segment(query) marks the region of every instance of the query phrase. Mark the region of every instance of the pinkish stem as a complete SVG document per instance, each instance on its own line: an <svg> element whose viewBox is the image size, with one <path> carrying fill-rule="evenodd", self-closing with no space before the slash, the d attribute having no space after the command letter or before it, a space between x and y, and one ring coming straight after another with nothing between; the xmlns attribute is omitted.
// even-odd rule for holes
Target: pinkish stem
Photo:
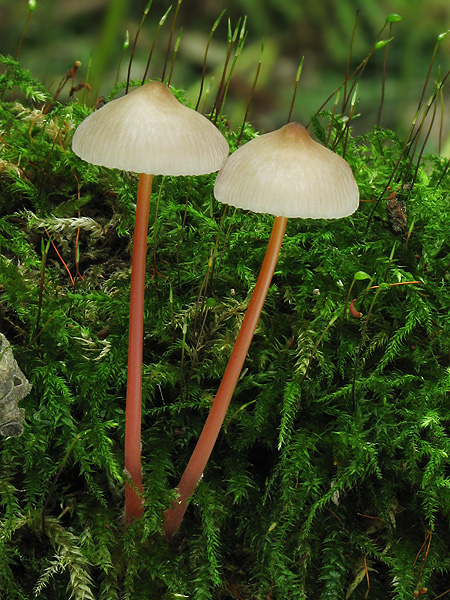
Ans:
<svg viewBox="0 0 450 600"><path fill-rule="evenodd" d="M171 539L179 527L187 507L188 500L192 496L204 470L218 436L239 377L255 330L260 316L271 281L283 240L287 222L286 217L276 217L274 223L269 243L261 270L245 316L222 380L201 434L188 464L178 484L178 498L164 514L163 530L167 538Z"/></svg>
<svg viewBox="0 0 450 600"><path fill-rule="evenodd" d="M143 321L148 219L153 175L141 174L139 180L133 245L130 300L128 367L126 405L125 438L125 466L126 472L136 490L127 482L125 486L125 520L129 522L143 515L143 495L141 461L141 410L142 386L143 332Z"/></svg>

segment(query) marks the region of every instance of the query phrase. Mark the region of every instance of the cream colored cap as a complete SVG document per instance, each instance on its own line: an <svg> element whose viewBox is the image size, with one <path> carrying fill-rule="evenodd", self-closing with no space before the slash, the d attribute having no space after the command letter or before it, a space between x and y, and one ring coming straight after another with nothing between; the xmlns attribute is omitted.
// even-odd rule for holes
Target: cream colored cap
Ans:
<svg viewBox="0 0 450 600"><path fill-rule="evenodd" d="M90 163L140 173L168 175L199 175L217 171L223 164L229 152L228 143L216 127L204 116L180 103L165 84L154 81L146 84L127 95L112 101L90 115L78 126L73 137L72 148L78 156Z"/></svg>
<svg viewBox="0 0 450 600"><path fill-rule="evenodd" d="M252 140L241 147L228 158L216 179L214 193L218 201L240 208L262 213L269 213L277 216L332 219L351 215L359 206L359 190L349 165L343 158L313 140L305 128L297 123L290 123L275 131L265 134Z"/></svg>

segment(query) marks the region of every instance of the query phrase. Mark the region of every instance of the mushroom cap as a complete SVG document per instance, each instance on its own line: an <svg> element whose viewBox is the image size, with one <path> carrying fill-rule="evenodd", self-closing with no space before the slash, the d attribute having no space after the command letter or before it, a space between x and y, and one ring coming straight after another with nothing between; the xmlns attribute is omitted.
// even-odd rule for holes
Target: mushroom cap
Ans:
<svg viewBox="0 0 450 600"><path fill-rule="evenodd" d="M229 152L228 144L220 132L206 117L180 103L166 85L160 82L152 81L135 90L129 94L110 102L90 115L79 125L74 134L72 142L73 151L84 160L93 164L140 173L168 175L199 175L217 171L223 164Z"/></svg>
<svg viewBox="0 0 450 600"><path fill-rule="evenodd" d="M217 200L241 208L261 213L269 213L277 216L311 218L315 219L322 218L330 219L348 216L356 210L359 204L359 190L349 165L343 158L312 139L307 131L302 125L292 122L277 130L260 136L243 145L228 158L216 179L214 193Z"/></svg>

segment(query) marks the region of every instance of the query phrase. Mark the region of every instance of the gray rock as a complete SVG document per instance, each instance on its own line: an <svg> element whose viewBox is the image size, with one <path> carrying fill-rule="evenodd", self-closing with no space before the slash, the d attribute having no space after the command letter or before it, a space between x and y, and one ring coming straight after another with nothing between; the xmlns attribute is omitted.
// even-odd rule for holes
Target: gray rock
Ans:
<svg viewBox="0 0 450 600"><path fill-rule="evenodd" d="M30 391L32 386L18 366L9 343L5 336L0 333L0 435L7 437L13 437L20 436L23 432L23 425L25 413L24 409L18 407L18 402L26 396Z"/></svg>

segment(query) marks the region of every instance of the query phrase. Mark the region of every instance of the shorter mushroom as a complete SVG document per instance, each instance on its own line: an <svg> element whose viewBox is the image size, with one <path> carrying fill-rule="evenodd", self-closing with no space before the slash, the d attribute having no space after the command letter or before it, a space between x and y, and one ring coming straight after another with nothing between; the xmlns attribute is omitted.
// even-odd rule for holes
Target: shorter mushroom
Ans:
<svg viewBox="0 0 450 600"><path fill-rule="evenodd" d="M141 434L141 413L144 299L148 218L153 175L200 175L217 171L223 164L229 152L228 144L217 128L204 116L180 103L168 87L160 82L152 81L126 95L107 104L87 117L78 127L73 137L72 147L75 153L90 163L140 173L137 199L132 261L131 284L125 438L125 468L135 489L127 483L125 489L125 519L129 520L142 514Z"/></svg>
<svg viewBox="0 0 450 600"><path fill-rule="evenodd" d="M288 217L320 219L333 219L348 216L356 210L359 204L359 191L350 167L343 158L313 140L302 125L292 122L277 130L253 139L230 156L216 178L215 197L221 202L255 212L272 214L276 216L263 264L245 316L219 388L196 446L178 485L178 498L166 512L163 526L166 537L170 539L177 531L187 507L187 502L192 495L202 475L219 433L240 374L265 301L285 233Z"/></svg>

